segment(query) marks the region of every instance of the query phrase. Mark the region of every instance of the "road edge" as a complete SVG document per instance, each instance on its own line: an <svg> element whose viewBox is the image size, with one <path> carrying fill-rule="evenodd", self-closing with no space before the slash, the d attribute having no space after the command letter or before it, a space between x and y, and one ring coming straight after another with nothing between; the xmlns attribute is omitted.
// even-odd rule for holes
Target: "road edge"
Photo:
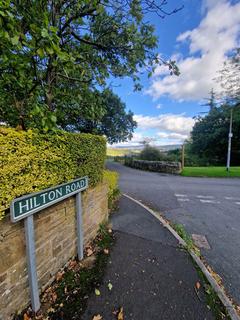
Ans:
<svg viewBox="0 0 240 320"><path fill-rule="evenodd" d="M229 317L230 316L231 320L240 320L240 316L237 313L233 304L224 291L211 274L206 267L199 257L192 250L188 250L189 253L195 262L201 270L218 296L220 300L228 312ZM133 198L127 194L121 194L125 197L131 200L141 206L158 220L159 220L164 227L168 229L168 231L180 242L178 243L185 247L188 245L186 243L162 216L158 214L147 206L139 201Z"/></svg>

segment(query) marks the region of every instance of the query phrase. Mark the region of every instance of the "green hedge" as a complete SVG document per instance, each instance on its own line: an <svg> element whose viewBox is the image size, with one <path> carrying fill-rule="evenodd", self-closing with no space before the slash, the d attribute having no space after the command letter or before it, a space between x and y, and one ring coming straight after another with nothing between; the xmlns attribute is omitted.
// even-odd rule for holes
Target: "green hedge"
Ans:
<svg viewBox="0 0 240 320"><path fill-rule="evenodd" d="M111 209L115 200L118 196L120 192L119 189L118 185L119 175L117 172L108 170L104 170L104 180L108 185L108 204L110 209Z"/></svg>
<svg viewBox="0 0 240 320"><path fill-rule="evenodd" d="M106 141L104 137L87 134L75 134L62 131L52 134L40 134L34 131L19 131L9 128L0 128L0 219L4 216L5 212L9 207L10 203L13 199L22 195L34 192L65 182L69 181L75 178L87 175L89 179L90 186L94 186L103 179L103 171L106 154Z"/></svg>

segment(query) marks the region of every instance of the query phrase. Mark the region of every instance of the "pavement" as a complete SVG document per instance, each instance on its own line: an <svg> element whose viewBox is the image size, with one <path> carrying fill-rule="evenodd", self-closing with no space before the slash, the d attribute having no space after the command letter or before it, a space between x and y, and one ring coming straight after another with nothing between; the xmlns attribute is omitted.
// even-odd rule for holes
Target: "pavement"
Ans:
<svg viewBox="0 0 240 320"><path fill-rule="evenodd" d="M196 234L205 237L211 249L201 248L201 252L207 261L222 278L225 288L234 301L240 305L240 230L240 179L230 178L197 178L185 177L142 171L126 167L118 163L108 162L107 167L120 173L120 187L121 191L146 204L150 207L160 212L165 217L173 222L183 224L189 234Z"/></svg>
<svg viewBox="0 0 240 320"><path fill-rule="evenodd" d="M116 311L123 307L124 319L140 320L179 320L183 319L188 320L206 320L215 319L205 300L205 295L203 289L202 282L198 294L195 289L196 283L200 280L188 253L179 246L177 241L167 229L162 226L162 224L142 207L129 199L123 196L120 200L119 210L111 216L111 221L116 240L112 250L103 281L99 288L101 295L95 295L94 293L90 296L87 308L82 318L84 320L91 320L95 316L99 314L105 320L116 319ZM112 290L107 287L110 282L112 286Z"/></svg>

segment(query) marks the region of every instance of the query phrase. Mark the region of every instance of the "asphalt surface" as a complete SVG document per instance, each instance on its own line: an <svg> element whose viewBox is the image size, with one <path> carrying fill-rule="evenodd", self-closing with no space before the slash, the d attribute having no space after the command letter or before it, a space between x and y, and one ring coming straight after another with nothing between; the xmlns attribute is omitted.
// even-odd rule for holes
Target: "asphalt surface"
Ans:
<svg viewBox="0 0 240 320"><path fill-rule="evenodd" d="M142 207L123 196L120 201L119 211L113 214L111 220L116 240L111 252L110 260L107 266L103 281L99 288L100 292L98 296L93 293L89 299L87 308L82 319L87 320L93 319L94 316L101 315L104 320L116 319L116 312L123 306L124 319L139 320L177 320L205 320L215 319L212 313L207 306L202 282L200 289L197 294L194 288L199 280L198 275L188 254L178 246L177 240L166 230L158 220L147 212ZM112 290L107 287L110 282L112 286Z"/></svg>
<svg viewBox="0 0 240 320"><path fill-rule="evenodd" d="M108 162L107 167L120 173L120 187L121 191L146 204L152 208L159 211L165 217L173 222L183 224L189 234L197 234L205 236L210 246L210 249L201 249L202 254L213 268L222 278L227 291L234 301L240 304L240 179L222 178L197 178L185 177L142 171L126 167L118 163Z"/></svg>

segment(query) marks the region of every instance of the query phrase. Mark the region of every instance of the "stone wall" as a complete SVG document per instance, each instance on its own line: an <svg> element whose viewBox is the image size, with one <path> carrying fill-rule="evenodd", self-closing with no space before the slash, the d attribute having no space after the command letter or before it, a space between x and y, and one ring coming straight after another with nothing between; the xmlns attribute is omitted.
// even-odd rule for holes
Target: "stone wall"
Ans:
<svg viewBox="0 0 240 320"><path fill-rule="evenodd" d="M181 173L181 164L180 162L160 161L153 161L139 160L135 160L131 158L126 158L125 161L125 165L138 169L149 171L160 172L166 173L177 174Z"/></svg>
<svg viewBox="0 0 240 320"><path fill-rule="evenodd" d="M44 290L52 281L58 270L65 265L70 258L76 255L76 224L75 197L71 197L34 215L35 236L37 269L40 291ZM7 320L12 318L12 314L26 307L30 300L27 271L25 245L25 238L23 220L14 224L10 222L8 215L4 220L0 221L0 320ZM83 216L84 246L95 237L100 223L107 220L108 216L107 193L107 186L104 184L100 184L96 187L83 192Z"/></svg>

